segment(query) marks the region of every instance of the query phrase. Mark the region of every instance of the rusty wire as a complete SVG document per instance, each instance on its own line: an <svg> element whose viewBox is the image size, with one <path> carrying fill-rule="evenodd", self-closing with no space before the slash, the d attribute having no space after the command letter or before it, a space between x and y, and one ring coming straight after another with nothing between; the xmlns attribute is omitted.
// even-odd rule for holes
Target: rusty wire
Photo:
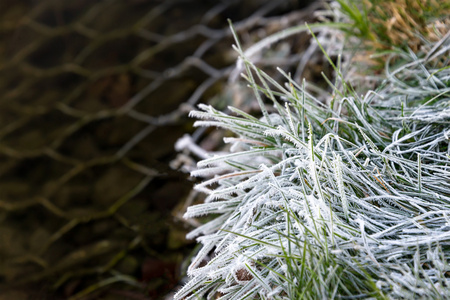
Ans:
<svg viewBox="0 0 450 300"><path fill-rule="evenodd" d="M137 0L65 1L39 1L5 1L0 6L0 176L0 273L4 285L21 284L48 281L53 288L60 289L73 279L94 276L101 281L115 276L114 269L131 250L143 248L149 256L162 256L148 246L142 223L130 219L123 209L133 201L143 203L153 200L151 182L171 172L163 166L172 157L158 148L166 128L178 128L168 140L174 142L182 133L186 115L199 101L205 101L220 93L232 69L235 57L231 49L231 34L224 19L224 11L239 16L240 1L204 1L200 7L195 1L141 1ZM246 1L250 14L235 21L234 26L245 42L250 43L256 38L293 23L298 15L286 13L295 6L291 1L261 1ZM84 244L75 240L75 231L98 226L103 222L113 222L116 229L126 231L117 242L112 234ZM102 194L108 194L108 185L120 185L119 193L102 198ZM77 285L81 297L94 281ZM285 63L298 62L298 51L294 49ZM284 23L277 17L269 16L285 13L288 20ZM11 243L17 243L15 252L10 251ZM169 180L178 181L179 177L169 175ZM117 174L110 183L106 181L112 174ZM20 219L32 215L36 220ZM97 265L86 263L98 259ZM157 208L143 205L149 210ZM125 128L125 136L119 134Z"/></svg>

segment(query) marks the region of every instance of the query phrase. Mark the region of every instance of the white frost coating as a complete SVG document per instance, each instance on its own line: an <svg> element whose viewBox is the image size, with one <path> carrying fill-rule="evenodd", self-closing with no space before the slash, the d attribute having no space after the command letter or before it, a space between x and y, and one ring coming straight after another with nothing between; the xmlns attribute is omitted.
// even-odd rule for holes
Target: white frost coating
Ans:
<svg viewBox="0 0 450 300"><path fill-rule="evenodd" d="M376 92L368 91L363 98L346 91L345 98L335 95L345 114L317 105L318 101L288 78L289 83L298 88L295 92L281 88L274 92L285 100L274 107L268 121L247 116L229 116L205 105L192 114L204 120L198 125L216 125L233 131L237 137L227 141L239 144L235 152L208 157L198 164L199 170L193 174L213 178L197 186L209 193L206 203L189 208L186 217L214 214L214 219L190 233L203 245L188 270L190 280L176 295L176 299L220 298L225 299L296 299L300 298L327 299L339 296L353 298L428 299L450 298L450 263L450 160L449 153L450 117L449 113L450 99L448 86L439 84L450 78L450 69L438 69L435 62L428 62L406 52L401 54L405 64L395 71L387 67L386 83ZM436 60L446 61L450 45L443 43L433 51L443 56L430 55ZM277 87L266 75L259 73L258 81ZM242 60L255 75L258 70L249 60ZM307 119L302 128L296 125ZM430 74L437 77L431 81Z"/></svg>

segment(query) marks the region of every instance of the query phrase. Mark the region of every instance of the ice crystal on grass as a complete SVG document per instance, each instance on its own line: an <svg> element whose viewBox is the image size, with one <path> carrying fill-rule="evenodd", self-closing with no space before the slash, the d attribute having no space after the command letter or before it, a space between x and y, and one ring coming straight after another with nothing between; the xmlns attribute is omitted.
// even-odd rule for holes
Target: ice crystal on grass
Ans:
<svg viewBox="0 0 450 300"><path fill-rule="evenodd" d="M176 294L176 299L287 299L376 298L450 298L450 113L450 70L447 66L450 44L447 36L429 47L424 53L400 52L396 60L403 62L395 68L388 65L386 77L377 90L359 96L343 82L337 85L343 87L334 91L334 107L326 107L286 75L286 84L277 83L247 59L238 46L246 71L245 77L263 107L262 94L273 103L273 109L262 108L263 117L259 119L233 108L229 115L204 104L190 115L201 119L195 125L222 127L235 133L236 137L227 139L235 152L210 157L200 162L194 175L216 174L197 187L208 194L205 203L190 207L185 216L189 218L212 214L216 217L191 233L203 246L187 270L191 280Z"/></svg>

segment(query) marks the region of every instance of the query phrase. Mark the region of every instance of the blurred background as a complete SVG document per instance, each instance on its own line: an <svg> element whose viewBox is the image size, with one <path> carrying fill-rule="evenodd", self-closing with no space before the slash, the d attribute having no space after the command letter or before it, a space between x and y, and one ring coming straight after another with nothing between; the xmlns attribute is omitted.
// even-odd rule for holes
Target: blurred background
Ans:
<svg viewBox="0 0 450 300"><path fill-rule="evenodd" d="M231 19L245 47L281 29L310 21L318 3L308 6L312 1L276 0L103 0L1 0L0 5L0 300L51 299L171 299L171 294L184 280L184 271L196 246L194 241L185 240L185 234L197 225L195 220L186 221L182 217L187 205L200 201L202 196L192 191L193 181L186 171L195 166L196 158L191 149L176 151L173 144L185 134L190 134L189 139L207 150L215 150L220 143L222 134L210 129L195 131L187 114L198 102L206 102L223 109L230 105L251 108L251 95L238 89L246 83L231 85L228 78L234 69L237 56L231 47L233 42L227 19ZM297 66L307 45L307 36L299 35L287 42L275 44L267 58L260 56L260 63L268 68ZM302 76L314 81L314 72Z"/></svg>

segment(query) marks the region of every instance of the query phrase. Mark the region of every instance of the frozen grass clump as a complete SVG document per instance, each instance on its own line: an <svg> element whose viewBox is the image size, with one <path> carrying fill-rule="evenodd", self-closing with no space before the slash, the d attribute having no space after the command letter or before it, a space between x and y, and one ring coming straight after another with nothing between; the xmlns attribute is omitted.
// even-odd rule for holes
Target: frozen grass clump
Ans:
<svg viewBox="0 0 450 300"><path fill-rule="evenodd" d="M329 105L324 105L284 73L286 83L277 83L246 58L240 47L236 48L245 66L245 77L261 108L262 118L256 118L236 108L229 108L231 113L227 114L202 104L191 115L199 119L195 126L213 126L225 128L236 135L225 140L232 145L229 153L208 158L198 163L199 168L191 175L210 178L196 187L208 194L205 203L190 207L184 217L191 218L209 215L214 217L188 235L204 245L188 268L189 282L176 294L176 299L296 299L371 298L437 299L450 297L450 103L449 33L439 41L426 44L420 54L405 50L395 53L395 67L387 66L385 79L375 91L368 91L362 96L356 94L336 68L337 78ZM273 104L267 108L265 100Z"/></svg>

